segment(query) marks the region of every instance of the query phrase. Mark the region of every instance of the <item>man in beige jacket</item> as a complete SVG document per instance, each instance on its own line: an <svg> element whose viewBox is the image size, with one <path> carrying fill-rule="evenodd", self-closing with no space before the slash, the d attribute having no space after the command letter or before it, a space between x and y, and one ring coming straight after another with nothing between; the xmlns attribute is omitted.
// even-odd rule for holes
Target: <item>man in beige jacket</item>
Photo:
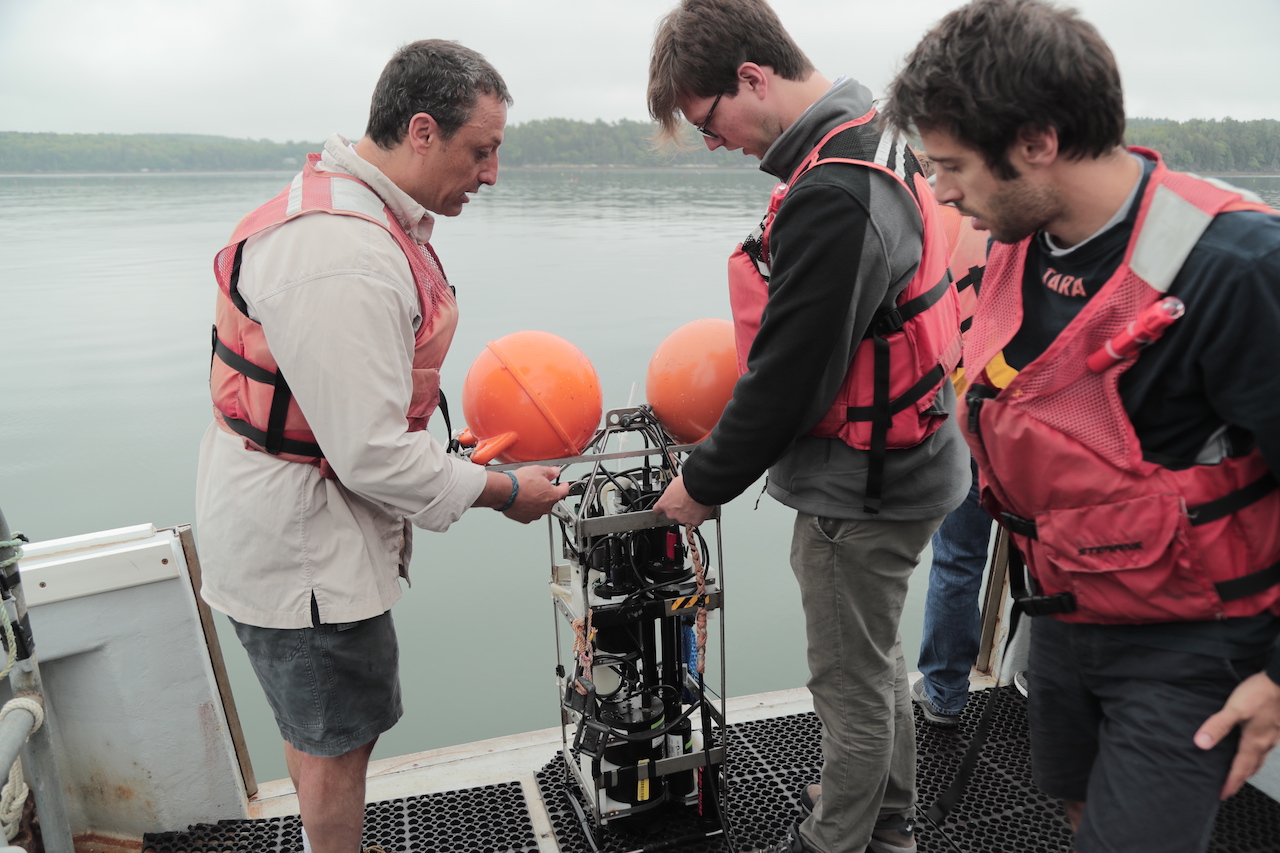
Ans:
<svg viewBox="0 0 1280 853"><path fill-rule="evenodd" d="M301 811L304 843L316 853L353 853L360 848L367 762L377 738L402 716L396 637L390 614L410 559L412 525L443 532L471 506L491 507L524 524L545 514L568 490L552 484L557 468L527 467L512 474L490 472L452 455L421 426L436 402L437 384L424 382L444 358L457 318L452 292L429 244L434 214L456 216L481 185L494 185L510 96L499 73L477 53L450 41L424 41L405 46L390 60L375 89L366 136L353 145L335 133L289 189L246 217L216 264L221 285L213 386L215 419L202 440L197 488L197 514L207 603L231 617L278 722ZM284 431L252 404L280 374L289 378L279 405Z"/></svg>

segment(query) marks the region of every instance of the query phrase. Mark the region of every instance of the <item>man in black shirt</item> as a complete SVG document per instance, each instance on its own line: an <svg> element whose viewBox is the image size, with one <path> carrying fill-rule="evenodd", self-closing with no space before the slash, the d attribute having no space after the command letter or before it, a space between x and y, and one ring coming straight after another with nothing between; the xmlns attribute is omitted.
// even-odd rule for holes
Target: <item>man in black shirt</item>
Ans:
<svg viewBox="0 0 1280 853"><path fill-rule="evenodd" d="M971 396L962 418L981 471L984 501L1008 523L1042 594L1026 600L1033 622L1030 697L1034 778L1042 789L1065 800L1078 853L1101 851L1204 851L1219 801L1237 791L1280 739L1280 544L1280 501L1273 474L1280 464L1280 218L1247 197L1165 169L1155 153L1123 148L1124 113L1118 71L1108 48L1090 25L1039 0L979 0L950 14L917 47L891 88L886 117L897 127L915 126L938 169L936 193L988 227L995 239L973 330L966 339L966 367L976 372L999 347L1020 375L1004 392ZM1085 362L1150 305L1169 296L1180 300L1186 312L1137 357L1097 369ZM1231 471L1240 473L1211 514L1203 497Z"/></svg>
<svg viewBox="0 0 1280 853"><path fill-rule="evenodd" d="M933 392L903 411L901 422L919 428L914 438L876 454L819 428L833 410L846 423L850 405L838 405L855 365L865 365L874 324L919 285L939 294L938 311L951 304L950 328L934 342L954 341L958 357L959 307L945 267L945 236L924 219L936 220L936 205L902 136L875 125L871 91L850 78L828 80L813 67L763 0L685 0L658 25L649 79L649 109L668 137L680 134L679 118L700 129L709 148L741 149L788 186L775 190L776 211L731 259L730 288L754 299L759 325L742 375L718 424L690 455L679 478L669 485L654 508L681 523L700 524L714 507L740 494L767 471L770 496L797 510L790 557L805 613L811 693L823 727L822 786L807 786L801 798L813 811L782 843L781 851L832 853L907 853L914 850L915 756L913 715L898 628L911 571L942 517L960 504L969 487L967 454L953 418L954 392L935 362L932 385L904 372L895 377ZM929 343L930 335L908 332L908 320L894 339ZM837 160L799 171L813 153ZM735 303L735 323L741 333L747 320ZM899 358L895 370L914 370L909 358Z"/></svg>

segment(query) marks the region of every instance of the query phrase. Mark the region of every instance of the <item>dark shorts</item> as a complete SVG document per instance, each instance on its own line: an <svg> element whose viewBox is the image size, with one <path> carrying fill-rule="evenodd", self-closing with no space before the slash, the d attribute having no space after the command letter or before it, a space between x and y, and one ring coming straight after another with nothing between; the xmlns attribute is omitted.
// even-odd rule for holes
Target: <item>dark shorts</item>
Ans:
<svg viewBox="0 0 1280 853"><path fill-rule="evenodd" d="M245 625L231 620L274 714L282 737L299 751L319 757L335 757L356 749L392 727L403 714L398 668L398 643L390 611L376 617L352 623L324 624L302 629L272 629Z"/></svg>
<svg viewBox="0 0 1280 853"><path fill-rule="evenodd" d="M1034 619L1028 675L1033 779L1049 796L1088 803L1074 846L1076 853L1155 851L1162 853L1203 853L1208 847L1221 791L1239 742L1235 732L1210 751L1201 750L1193 743L1193 735L1208 717L1220 710L1237 683L1265 666L1267 657L1243 661L1139 645L1109 635L1107 626L1063 624L1046 616Z"/></svg>

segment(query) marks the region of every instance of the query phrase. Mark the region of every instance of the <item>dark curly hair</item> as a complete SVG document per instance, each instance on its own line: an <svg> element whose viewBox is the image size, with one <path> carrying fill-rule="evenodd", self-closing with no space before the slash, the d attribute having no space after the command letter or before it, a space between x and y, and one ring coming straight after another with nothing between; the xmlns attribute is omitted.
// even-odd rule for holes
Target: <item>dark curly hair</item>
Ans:
<svg viewBox="0 0 1280 853"><path fill-rule="evenodd" d="M897 128L944 132L979 152L998 177L1012 179L1018 176L1007 155L1022 129L1056 129L1061 154L1070 159L1101 156L1123 144L1125 123L1121 80L1114 56L1095 28L1070 9L1059 8L1043 0L977 0L944 16L913 51L890 86L881 114L884 120Z"/></svg>

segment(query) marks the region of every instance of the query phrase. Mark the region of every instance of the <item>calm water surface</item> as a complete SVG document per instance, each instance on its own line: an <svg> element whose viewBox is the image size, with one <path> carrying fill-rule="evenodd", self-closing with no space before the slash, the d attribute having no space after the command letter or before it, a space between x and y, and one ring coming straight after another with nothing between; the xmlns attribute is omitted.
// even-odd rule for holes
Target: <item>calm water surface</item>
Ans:
<svg viewBox="0 0 1280 853"><path fill-rule="evenodd" d="M5 380L0 430L0 503L11 526L39 540L152 521L159 527L192 522L197 446L210 419L207 384L214 287L210 263L239 217L280 190L290 174L0 176L0 375ZM773 179L756 171L548 170L505 173L453 219L439 219L433 242L458 293L462 317L442 384L458 400L465 371L487 341L521 329L543 329L570 339L591 358L601 377L607 409L643 399L643 378L650 354L664 335L693 318L730 316L724 283L726 255L760 218ZM546 525L518 526L489 511L476 511L442 535L417 531L411 588L394 610L400 636L406 716L378 742L377 758L556 725L553 617L546 589L549 554ZM724 510L728 683L731 696L802 685L806 678L802 614L787 558L792 513L766 497L756 504L759 484ZM274 722L230 626L219 616L222 643L258 779L286 776ZM915 575L902 630L908 665L916 660L927 570ZM1280 177L1230 178L1280 205Z"/></svg>

